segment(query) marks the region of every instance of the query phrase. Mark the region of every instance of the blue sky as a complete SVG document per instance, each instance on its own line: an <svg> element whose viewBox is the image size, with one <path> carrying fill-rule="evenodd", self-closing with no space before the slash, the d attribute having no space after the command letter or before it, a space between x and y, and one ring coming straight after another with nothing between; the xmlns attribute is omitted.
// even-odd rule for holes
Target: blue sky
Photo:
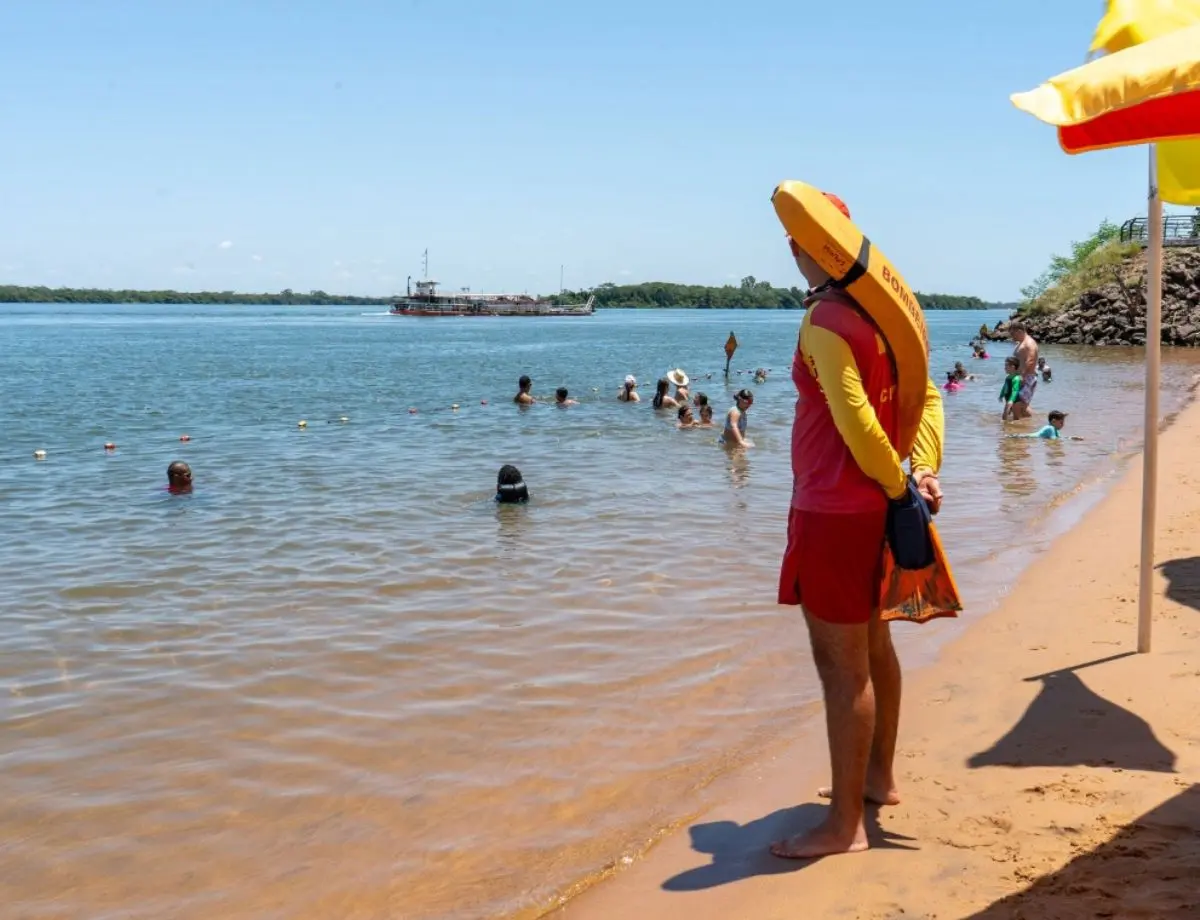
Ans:
<svg viewBox="0 0 1200 920"><path fill-rule="evenodd" d="M859 223L919 289L1009 299L1074 238L1085 236L1105 217L1118 222L1145 211L1145 149L1067 157L1058 150L1053 131L1012 109L1007 96L1081 62L1103 5L1097 0L1008 0L1004 2L742 2L478 0L141 2L137 0L13 0L0 6L0 283L261 291L285 288L388 295L421 271L421 252L430 249L431 274L450 286L547 292L558 288L560 264L568 287L652 279L721 285L751 274L784 286L799 282L768 198L784 177L807 180L842 195Z"/></svg>

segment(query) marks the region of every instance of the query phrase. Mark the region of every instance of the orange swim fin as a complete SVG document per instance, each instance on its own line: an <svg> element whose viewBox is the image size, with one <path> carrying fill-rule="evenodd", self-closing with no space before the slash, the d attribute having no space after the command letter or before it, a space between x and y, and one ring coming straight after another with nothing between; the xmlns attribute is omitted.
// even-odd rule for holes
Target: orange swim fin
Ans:
<svg viewBox="0 0 1200 920"><path fill-rule="evenodd" d="M962 610L958 589L935 526L931 524L929 530L934 556L933 564L921 570L905 570L896 565L889 547L885 543L880 606L882 620L921 623L940 617L955 617Z"/></svg>

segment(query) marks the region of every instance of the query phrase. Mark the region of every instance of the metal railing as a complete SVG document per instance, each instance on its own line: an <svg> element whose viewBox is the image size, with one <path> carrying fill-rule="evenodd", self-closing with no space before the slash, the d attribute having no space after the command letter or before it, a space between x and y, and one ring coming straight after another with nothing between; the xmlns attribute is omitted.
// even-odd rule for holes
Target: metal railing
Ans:
<svg viewBox="0 0 1200 920"><path fill-rule="evenodd" d="M1200 246L1200 213L1191 215L1167 215L1163 217L1163 235L1164 245L1183 245ZM1139 217L1125 221L1120 228L1120 242L1136 242L1145 245L1148 241L1148 218Z"/></svg>

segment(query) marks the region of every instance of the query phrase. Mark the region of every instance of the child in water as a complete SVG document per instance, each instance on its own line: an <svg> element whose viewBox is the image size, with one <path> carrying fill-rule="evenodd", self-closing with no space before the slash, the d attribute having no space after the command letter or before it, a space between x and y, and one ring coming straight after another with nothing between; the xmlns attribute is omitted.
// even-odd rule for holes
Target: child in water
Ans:
<svg viewBox="0 0 1200 920"><path fill-rule="evenodd" d="M700 416L699 427L713 427L713 408L706 402L700 408Z"/></svg>
<svg viewBox="0 0 1200 920"><path fill-rule="evenodd" d="M1062 432L1067 414L1057 410L1049 412L1047 420L1048 424L1034 434L1026 435L1026 437L1057 440L1062 438ZM1071 440L1080 441L1084 439L1077 436L1070 436Z"/></svg>
<svg viewBox="0 0 1200 920"><path fill-rule="evenodd" d="M563 408L579 405L577 401L569 398L569 390L565 387L559 387L556 391L556 406Z"/></svg>
<svg viewBox="0 0 1200 920"><path fill-rule="evenodd" d="M963 389L963 384L959 382L959 380L955 371L947 372L947 380L943 387L944 390L948 392L956 392Z"/></svg>
<svg viewBox="0 0 1200 920"><path fill-rule="evenodd" d="M980 359L988 359L989 355L982 345L977 344L973 346L973 358Z"/></svg>
<svg viewBox="0 0 1200 920"><path fill-rule="evenodd" d="M1015 357L1010 357L1005 360L1005 378L999 398L1003 404L1002 419L1006 421L1014 417L1014 409L1020 393L1021 383L1021 377L1019 373L1019 363Z"/></svg>
<svg viewBox="0 0 1200 920"><path fill-rule="evenodd" d="M529 495L521 473L515 466L507 464L499 469L495 500L500 503L523 503L528 501Z"/></svg>
<svg viewBox="0 0 1200 920"><path fill-rule="evenodd" d="M1052 369L1044 357L1038 357L1037 368L1042 378L1043 382L1052 382Z"/></svg>

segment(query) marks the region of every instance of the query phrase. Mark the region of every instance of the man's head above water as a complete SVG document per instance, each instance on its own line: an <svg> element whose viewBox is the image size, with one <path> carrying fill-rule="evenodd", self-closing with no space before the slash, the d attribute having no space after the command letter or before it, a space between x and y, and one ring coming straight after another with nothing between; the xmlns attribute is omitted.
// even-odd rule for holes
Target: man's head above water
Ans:
<svg viewBox="0 0 1200 920"><path fill-rule="evenodd" d="M174 461L167 468L168 489L173 492L187 492L192 490L192 472L189 465L182 461Z"/></svg>

